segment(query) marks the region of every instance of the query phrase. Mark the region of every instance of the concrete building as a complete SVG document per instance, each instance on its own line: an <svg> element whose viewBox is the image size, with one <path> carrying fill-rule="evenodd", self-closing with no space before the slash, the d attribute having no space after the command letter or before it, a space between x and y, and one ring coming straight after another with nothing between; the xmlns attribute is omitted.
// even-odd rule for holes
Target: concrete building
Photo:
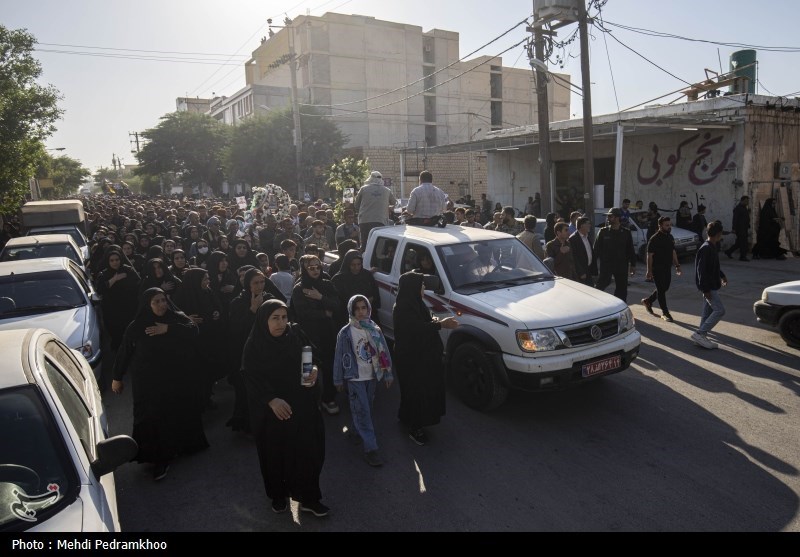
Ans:
<svg viewBox="0 0 800 557"><path fill-rule="evenodd" d="M178 112L208 113L210 108L211 100L208 99L180 97L176 99L176 108Z"/></svg>
<svg viewBox="0 0 800 557"><path fill-rule="evenodd" d="M409 146L433 146L467 142L504 128L529 125L536 121L538 108L530 70L504 67L502 58L483 57L460 61L459 33L436 29L424 32L420 26L378 20L372 17L328 13L320 17L300 16L263 41L245 65L246 87L230 97L211 100L209 114L232 125L261 111L290 105L292 84L290 51L298 56L296 79L300 111L314 110L333 120L348 138L348 147L374 159L399 159L398 148ZM454 164L464 172L451 173L451 165L442 162L439 166L442 182L451 195L461 196L461 191L472 191L475 198L486 181L480 175L481 155L461 156ZM570 93L567 88L551 82L548 89L551 121L569 118ZM414 185L419 172L417 165L401 171L400 164L390 168L373 165L393 182L396 193Z"/></svg>
<svg viewBox="0 0 800 557"><path fill-rule="evenodd" d="M597 116L593 119L596 190L597 205L603 207L619 206L622 199L641 200L646 208L651 200L668 216L685 199L693 208L704 203L708 221L721 220L728 231L731 227L733 207L743 195L751 196L753 233L756 229L759 206L768 196L778 199L779 214L786 219L786 232L794 243L785 247L797 250L800 191L800 100L741 94L670 105L656 106L634 111ZM583 209L583 120L570 120L550 124L551 191L542 191L539 184L538 126L528 126L494 132L483 139L467 145L453 145L430 149L429 153L446 154L478 150L487 152L488 196L492 201L522 209L528 197L540 192L544 212L558 212L565 216L573 209Z"/></svg>

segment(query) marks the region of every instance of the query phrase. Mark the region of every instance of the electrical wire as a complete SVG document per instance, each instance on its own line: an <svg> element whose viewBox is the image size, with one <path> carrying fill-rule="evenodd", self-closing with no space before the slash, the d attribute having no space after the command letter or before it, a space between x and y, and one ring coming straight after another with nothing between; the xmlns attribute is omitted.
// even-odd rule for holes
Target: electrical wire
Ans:
<svg viewBox="0 0 800 557"><path fill-rule="evenodd" d="M137 52L159 54L168 54L191 55L214 57L218 56L222 57L237 56L235 55L216 53L203 53L193 52L169 51L134 49L81 45L36 42L36 44L45 46L56 47L76 48L130 52ZM247 58L243 55L238 56L242 58Z"/></svg>
<svg viewBox="0 0 800 557"><path fill-rule="evenodd" d="M201 59L189 58L168 57L142 56L119 54L85 52L61 50L55 49L45 49L35 48L34 50L38 52L74 55L83 56L111 58L128 60L151 61L191 64L213 65L232 66L239 67L241 64L237 62L231 63L222 63L218 61L205 61Z"/></svg>
<svg viewBox="0 0 800 557"><path fill-rule="evenodd" d="M602 23L598 23L597 20L592 20L592 24L610 36L623 47L629 50L649 63L674 78L688 85L692 85L693 84L681 78L657 64L640 53L627 45L620 40L609 30L604 27Z"/></svg>
<svg viewBox="0 0 800 557"><path fill-rule="evenodd" d="M610 56L610 54L606 37L607 33L603 33L603 36L609 67L612 83L612 87L614 92L617 109L618 113L620 110L620 108L617 90L612 66ZM597 6L598 12L598 16L602 25L603 21L602 14L602 8L600 3L598 1Z"/></svg>
<svg viewBox="0 0 800 557"><path fill-rule="evenodd" d="M315 106L323 108L334 108L342 106L349 106L366 102L399 92L428 79L465 61L466 59L501 39L513 31L521 25L528 22L527 17L494 39L463 57L440 69L417 80L390 91L377 95L356 101L325 105L313 105L301 103L301 106Z"/></svg>
<svg viewBox="0 0 800 557"><path fill-rule="evenodd" d="M697 42L735 48L742 48L773 52L782 52L789 53L800 52L800 47L778 47L759 45L754 45L743 43L715 41L702 39L697 39L669 33L629 26L605 20L603 24L621 28L632 32L655 37L677 39L692 42Z"/></svg>

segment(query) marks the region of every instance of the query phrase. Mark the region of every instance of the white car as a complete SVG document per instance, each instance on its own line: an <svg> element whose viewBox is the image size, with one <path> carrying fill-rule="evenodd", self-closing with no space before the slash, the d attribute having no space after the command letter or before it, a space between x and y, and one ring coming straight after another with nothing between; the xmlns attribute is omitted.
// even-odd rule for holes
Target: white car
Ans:
<svg viewBox="0 0 800 557"><path fill-rule="evenodd" d="M628 305L610 295L576 282L557 277L517 238L501 232L449 225L444 228L413 226L384 227L373 230L364 253L365 265L372 269L380 291L379 321L387 337L393 339L392 309L395 302L400 276L418 266L424 253L430 257L435 267L426 274L437 275L439 284L426 289L425 301L437 317L456 317L461 325L455 330L442 330L446 364L449 368L451 383L468 406L482 410L490 409L502 404L511 388L534 391L563 388L625 370L638 355L641 340Z"/></svg>
<svg viewBox="0 0 800 557"><path fill-rule="evenodd" d="M25 327L41 327L52 331L71 348L79 351L88 361L92 368L99 370L101 358L100 324L94 305L100 301L92 286L85 278L81 269L70 259L61 257L8 262L0 262L0 331Z"/></svg>
<svg viewBox="0 0 800 557"><path fill-rule="evenodd" d="M136 442L128 436L108 437L106 419L96 381L86 360L68 347L50 332L42 329L19 329L0 332L0 440L0 531L63 532L115 532L120 530L113 470L134 458L138 449Z"/></svg>
<svg viewBox="0 0 800 557"><path fill-rule="evenodd" d="M62 225L40 226L28 228L27 233L28 236L40 236L56 234L69 234L73 239L80 249L83 260L88 262L90 255L88 241L87 237L78 225L67 224Z"/></svg>
<svg viewBox="0 0 800 557"><path fill-rule="evenodd" d="M24 236L10 239L0 253L0 262L25 260L56 257L66 257L72 260L83 270L85 278L89 279L90 276L86 267L87 261L83 259L82 251L70 234L49 234L38 236Z"/></svg>
<svg viewBox="0 0 800 557"><path fill-rule="evenodd" d="M647 232L648 228L647 217L647 211L637 210L632 210L628 226L631 231L635 250L638 257L645 261L647 256ZM691 231L676 227L673 219L672 235L675 242L675 251L679 257L694 256L702 244L701 238ZM596 233L606 222L608 209L596 209L595 214L595 221Z"/></svg>
<svg viewBox="0 0 800 557"><path fill-rule="evenodd" d="M770 326L777 327L782 337L787 344L796 348L800 348L800 281L793 281L772 286L765 289L762 294L762 298L754 304L754 312L759 322Z"/></svg>

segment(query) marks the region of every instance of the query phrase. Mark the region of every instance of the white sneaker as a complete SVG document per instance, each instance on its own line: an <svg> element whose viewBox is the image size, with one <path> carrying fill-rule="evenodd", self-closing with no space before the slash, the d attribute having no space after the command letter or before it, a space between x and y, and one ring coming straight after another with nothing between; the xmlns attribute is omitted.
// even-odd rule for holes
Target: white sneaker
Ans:
<svg viewBox="0 0 800 557"><path fill-rule="evenodd" d="M692 334L691 338L693 342L702 347L710 350L712 349L719 348L717 344L710 341L704 336L696 332L696 333Z"/></svg>

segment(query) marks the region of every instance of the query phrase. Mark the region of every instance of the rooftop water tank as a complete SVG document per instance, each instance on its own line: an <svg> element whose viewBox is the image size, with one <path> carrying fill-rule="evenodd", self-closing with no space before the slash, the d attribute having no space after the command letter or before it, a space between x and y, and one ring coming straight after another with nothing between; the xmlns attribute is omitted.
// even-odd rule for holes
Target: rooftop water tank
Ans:
<svg viewBox="0 0 800 557"><path fill-rule="evenodd" d="M730 94L755 94L757 77L757 50L742 50L733 53L730 58L730 65L731 73L736 77L746 77L746 80L742 79L730 87Z"/></svg>

